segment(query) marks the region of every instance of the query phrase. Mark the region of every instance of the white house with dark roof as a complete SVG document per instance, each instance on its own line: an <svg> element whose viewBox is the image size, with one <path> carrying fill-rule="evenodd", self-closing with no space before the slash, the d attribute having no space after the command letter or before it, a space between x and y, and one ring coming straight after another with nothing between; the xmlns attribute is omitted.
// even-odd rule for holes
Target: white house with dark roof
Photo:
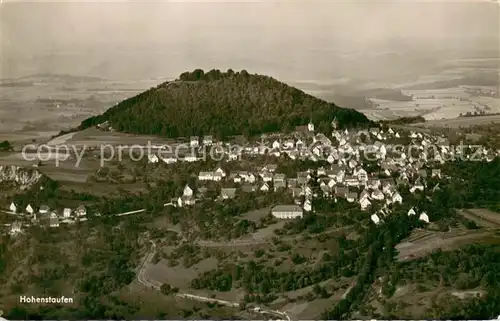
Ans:
<svg viewBox="0 0 500 321"><path fill-rule="evenodd" d="M273 175L269 172L265 172L261 174L261 176L264 182L271 182L273 179Z"/></svg>
<svg viewBox="0 0 500 321"><path fill-rule="evenodd" d="M197 136L191 136L190 139L190 147L198 147L199 145L199 137Z"/></svg>
<svg viewBox="0 0 500 321"><path fill-rule="evenodd" d="M186 162L194 162L198 161L198 157L196 153L197 152L191 152L185 155L183 160Z"/></svg>
<svg viewBox="0 0 500 321"><path fill-rule="evenodd" d="M273 178L273 181L274 183L279 182L285 182L286 177L285 174L277 173L276 173Z"/></svg>
<svg viewBox="0 0 500 321"><path fill-rule="evenodd" d="M218 167L214 172L214 174L219 174L223 177L226 177L226 172L220 167Z"/></svg>
<svg viewBox="0 0 500 321"><path fill-rule="evenodd" d="M15 213L17 213L17 207L14 202L12 202L9 207L10 212Z"/></svg>
<svg viewBox="0 0 500 321"><path fill-rule="evenodd" d="M286 148L291 149L295 147L295 143L293 139L287 139L283 144L284 148Z"/></svg>
<svg viewBox="0 0 500 321"><path fill-rule="evenodd" d="M428 215L424 212L422 212L419 217L419 220L423 221L427 223L431 222L430 221Z"/></svg>
<svg viewBox="0 0 500 321"><path fill-rule="evenodd" d="M277 191L281 189L285 189L286 187L286 181L277 181L273 183L274 192L275 191Z"/></svg>
<svg viewBox="0 0 500 321"><path fill-rule="evenodd" d="M256 178L254 174L252 173L248 173L248 174L245 179L246 182L251 183L253 184L256 180Z"/></svg>
<svg viewBox="0 0 500 321"><path fill-rule="evenodd" d="M368 173L362 168L355 170L354 174L360 182L364 182L368 181Z"/></svg>
<svg viewBox="0 0 500 321"><path fill-rule="evenodd" d="M50 210L50 208L46 205L41 205L39 209L39 213L42 214L47 214Z"/></svg>
<svg viewBox="0 0 500 321"><path fill-rule="evenodd" d="M171 164L176 163L178 159L172 154L167 154L165 155L161 155L160 158L163 162L167 164Z"/></svg>
<svg viewBox="0 0 500 321"><path fill-rule="evenodd" d="M22 222L18 221L14 222L13 222L10 228L9 234L12 235L16 235L22 232Z"/></svg>
<svg viewBox="0 0 500 321"><path fill-rule="evenodd" d="M366 210L367 209L372 205L371 201L367 198L366 197L361 199L360 198L359 203L360 205L362 210Z"/></svg>
<svg viewBox="0 0 500 321"><path fill-rule="evenodd" d="M274 207L273 207L271 211L272 216L282 219L287 219L302 218L303 216L303 210L300 206L296 205L278 205Z"/></svg>
<svg viewBox="0 0 500 321"><path fill-rule="evenodd" d="M151 163L158 163L159 159L157 155L153 154L148 154L148 162Z"/></svg>
<svg viewBox="0 0 500 321"><path fill-rule="evenodd" d="M441 170L439 169L432 169L431 173L431 177L434 177L441 178Z"/></svg>
<svg viewBox="0 0 500 321"><path fill-rule="evenodd" d="M193 190L188 186L190 185L186 185L183 191L183 196L185 196L192 197L193 195Z"/></svg>
<svg viewBox="0 0 500 321"><path fill-rule="evenodd" d="M376 189L372 192L371 197L375 200L380 200L378 201L384 200L385 197L383 193L378 189Z"/></svg>
<svg viewBox="0 0 500 321"><path fill-rule="evenodd" d="M312 203L310 199L306 199L304 202L303 207L304 211L308 212L312 211Z"/></svg>
<svg viewBox="0 0 500 321"><path fill-rule="evenodd" d="M393 204L397 203L401 204L403 203L403 199L399 192L395 192L392 196L391 200Z"/></svg>
<svg viewBox="0 0 500 321"><path fill-rule="evenodd" d="M358 198L358 197L357 193L351 192L350 192L345 195L347 201L351 203L355 202Z"/></svg>
<svg viewBox="0 0 500 321"><path fill-rule="evenodd" d="M71 208L64 208L63 212L63 216L64 218L68 218L71 217L72 212Z"/></svg>
<svg viewBox="0 0 500 321"><path fill-rule="evenodd" d="M419 177L419 179L417 179L413 186L410 188L410 192L413 193L415 193L417 191L422 191L424 190L424 186L422 182Z"/></svg>
<svg viewBox="0 0 500 321"><path fill-rule="evenodd" d="M222 188L221 191L221 198L224 199L232 199L236 197L236 188Z"/></svg>
<svg viewBox="0 0 500 321"><path fill-rule="evenodd" d="M267 170L272 173L275 172L278 166L279 165L273 164L270 164L266 165Z"/></svg>
<svg viewBox="0 0 500 321"><path fill-rule="evenodd" d="M49 226L53 228L58 227L60 226L59 219L60 218L54 217L50 217L49 220Z"/></svg>
<svg viewBox="0 0 500 321"><path fill-rule="evenodd" d="M75 211L76 215L79 216L86 216L87 214L87 210L85 206L83 205L79 205Z"/></svg>
<svg viewBox="0 0 500 321"><path fill-rule="evenodd" d="M32 206L29 204L28 204L25 209L25 211L29 214L34 214L34 210Z"/></svg>
<svg viewBox="0 0 500 321"><path fill-rule="evenodd" d="M184 196L186 195L182 196L177 199L177 203L178 207L188 206L190 205L194 205L196 201L194 197L190 196Z"/></svg>
<svg viewBox="0 0 500 321"><path fill-rule="evenodd" d="M376 224L376 225L380 224L381 221L379 217L377 216L379 215L373 214L372 213L371 218L372 222Z"/></svg>
<svg viewBox="0 0 500 321"><path fill-rule="evenodd" d="M214 173L212 172L200 172L198 176L198 179L201 181L206 181L213 180L214 176Z"/></svg>
<svg viewBox="0 0 500 321"><path fill-rule="evenodd" d="M213 144L213 141L212 136L208 135L205 135L203 139L203 144L209 146Z"/></svg>
<svg viewBox="0 0 500 321"><path fill-rule="evenodd" d="M231 177L234 183L241 183L243 179L243 177L238 173L231 173L231 174L230 178Z"/></svg>

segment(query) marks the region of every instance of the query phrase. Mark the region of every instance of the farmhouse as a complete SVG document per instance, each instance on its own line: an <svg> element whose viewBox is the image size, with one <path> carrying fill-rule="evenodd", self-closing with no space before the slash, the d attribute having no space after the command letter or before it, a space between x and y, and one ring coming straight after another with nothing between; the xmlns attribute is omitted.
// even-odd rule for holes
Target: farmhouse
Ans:
<svg viewBox="0 0 500 321"><path fill-rule="evenodd" d="M279 165L273 164L268 164L266 167L269 172L275 172L278 166Z"/></svg>
<svg viewBox="0 0 500 321"><path fill-rule="evenodd" d="M264 182L271 182L273 179L273 175L271 173L265 172L267 173L262 173L261 176Z"/></svg>
<svg viewBox="0 0 500 321"><path fill-rule="evenodd" d="M177 204L179 207L183 207L185 205L194 205L195 203L195 199L191 196L185 196L185 195L183 196L178 198L177 200Z"/></svg>
<svg viewBox="0 0 500 321"><path fill-rule="evenodd" d="M34 210L30 204L29 203L26 207L25 211L30 214L33 214L34 212Z"/></svg>
<svg viewBox="0 0 500 321"><path fill-rule="evenodd" d="M257 189L258 188L254 185L250 184L244 184L241 188L243 192L248 193L255 192Z"/></svg>
<svg viewBox="0 0 500 321"><path fill-rule="evenodd" d="M177 162L177 159L174 154L168 154L164 156L159 157L162 159L163 163L164 162L167 164L172 164Z"/></svg>
<svg viewBox="0 0 500 321"><path fill-rule="evenodd" d="M226 172L220 167L216 169L215 172L216 173L220 174L223 178L224 177L226 176Z"/></svg>
<svg viewBox="0 0 500 321"><path fill-rule="evenodd" d="M17 222L12 223L11 227L10 232L11 235L15 235L22 232L21 225L22 227L22 223L19 221L15 221Z"/></svg>
<svg viewBox="0 0 500 321"><path fill-rule="evenodd" d="M402 196L397 192L392 196L392 203L397 203L402 204L403 200Z"/></svg>
<svg viewBox="0 0 500 321"><path fill-rule="evenodd" d="M231 199L235 198L236 194L236 188L222 188L221 191L221 198L224 199Z"/></svg>
<svg viewBox="0 0 500 321"><path fill-rule="evenodd" d="M16 213L17 211L17 206L12 202L10 205L9 209L12 213Z"/></svg>
<svg viewBox="0 0 500 321"><path fill-rule="evenodd" d="M85 216L87 213L87 211L84 205L79 205L76 210L75 212L77 216Z"/></svg>
<svg viewBox="0 0 500 321"><path fill-rule="evenodd" d="M198 147L199 145L199 137L197 136L192 136L190 139L190 146L193 147Z"/></svg>
<svg viewBox="0 0 500 321"><path fill-rule="evenodd" d="M214 174L213 176L213 172L200 172L198 176L198 178L200 181L204 181L213 180Z"/></svg>
<svg viewBox="0 0 500 321"><path fill-rule="evenodd" d="M422 212L419 217L419 220L423 221L427 223L431 222L430 221L428 215L424 212Z"/></svg>
<svg viewBox="0 0 500 321"><path fill-rule="evenodd" d="M368 198L364 198L359 201L362 211L363 210L364 210L368 209L371 205L371 203Z"/></svg>
<svg viewBox="0 0 500 321"><path fill-rule="evenodd" d="M221 181L223 179L223 175L222 174L218 172L214 172L213 175L212 180L215 181Z"/></svg>
<svg viewBox="0 0 500 321"><path fill-rule="evenodd" d="M284 219L302 218L303 216L303 210L297 205L278 205L274 207L273 207L271 211L272 215L277 218Z"/></svg>
<svg viewBox="0 0 500 321"><path fill-rule="evenodd" d="M158 163L159 159L158 156L157 156L153 154L148 154L148 162L151 163Z"/></svg>
<svg viewBox="0 0 500 321"><path fill-rule="evenodd" d="M51 217L49 220L49 226L52 227L59 227L59 219L56 217Z"/></svg>
<svg viewBox="0 0 500 321"><path fill-rule="evenodd" d="M193 190L187 185L186 185L183 191L183 196L189 196L189 197L193 196Z"/></svg>
<svg viewBox="0 0 500 321"><path fill-rule="evenodd" d="M380 219L376 214L372 214L374 215L371 215L371 219L374 223L378 225L380 223Z"/></svg>
<svg viewBox="0 0 500 321"><path fill-rule="evenodd" d="M275 181L277 182L273 183L274 191L277 191L281 189L285 189L286 187L286 185L285 181Z"/></svg>
<svg viewBox="0 0 500 321"><path fill-rule="evenodd" d="M46 205L41 205L39 209L39 213L42 214L47 214L49 212L50 208Z"/></svg>
<svg viewBox="0 0 500 321"><path fill-rule="evenodd" d="M63 213L63 217L65 218L69 218L71 216L72 210L69 208L64 208Z"/></svg>
<svg viewBox="0 0 500 321"><path fill-rule="evenodd" d="M439 169L432 169L431 175L432 177L436 177L441 178L441 170Z"/></svg>
<svg viewBox="0 0 500 321"><path fill-rule="evenodd" d="M347 200L347 201L351 203L356 201L358 198L358 197L357 193L353 192L349 192L351 193L347 193L345 196Z"/></svg>
<svg viewBox="0 0 500 321"><path fill-rule="evenodd" d="M196 162L198 159L197 154L194 152L193 152L186 154L184 157L184 161L189 162Z"/></svg>
<svg viewBox="0 0 500 321"><path fill-rule="evenodd" d="M203 140L203 144L206 145L212 145L213 143L213 141L212 136L208 135L206 136L204 136Z"/></svg>
<svg viewBox="0 0 500 321"><path fill-rule="evenodd" d="M304 210L308 212L310 212L312 209L312 204L310 200L308 199L306 199L303 205Z"/></svg>

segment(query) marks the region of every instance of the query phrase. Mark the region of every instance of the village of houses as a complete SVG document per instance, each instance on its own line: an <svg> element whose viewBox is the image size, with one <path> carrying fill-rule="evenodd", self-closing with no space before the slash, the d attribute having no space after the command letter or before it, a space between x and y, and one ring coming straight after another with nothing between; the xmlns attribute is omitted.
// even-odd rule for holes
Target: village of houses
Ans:
<svg viewBox="0 0 500 321"><path fill-rule="evenodd" d="M235 187L220 189L220 194L215 201L222 201L235 198L238 193L269 192L290 193L295 200L295 204L276 204L271 210L271 214L278 219L300 219L307 213L314 213L313 199L320 197L332 199L336 202L340 199L359 204L375 224L381 224L385 216L390 215L393 204L401 204L405 201L398 190L405 185L411 193L421 192L428 188L427 183L428 178L445 179L438 166L458 155L472 158L472 153L479 154L482 160L491 161L500 154L500 150L471 150L458 146L451 146L446 138L425 133L388 129L372 128L368 130L337 130L337 121L332 121L333 131L331 138L322 133L316 133L314 124L310 123L291 134L263 135L260 143L246 146L237 149L231 148L229 143L214 142L211 136L206 136L200 141L199 137L191 137L189 143L191 149L201 151L202 147L219 146L229 162L248 157L262 155L278 157L286 156L293 160L326 161L329 165L297 173L294 178L278 172L276 164L263 164L260 168L244 171L228 172L221 166L209 171L199 171L197 188L188 185L184 187L183 194L173 199L163 206L187 207L195 205L203 196L207 188L202 185L207 182L230 183ZM87 219L87 209L82 205L75 209L52 210L43 204L37 211L29 205L24 209L17 208L16 204L11 203L8 212L12 214L20 213L31 218L32 225L45 220L51 228L59 227L60 223L69 224ZM148 154L148 162L171 164L179 161L192 162L203 160L199 152L192 152L183 158L152 154ZM373 156L368 159L375 160L381 170L374 173L368 171L364 166L367 153ZM413 148L397 152L393 151L394 143L405 138ZM21 221L15 221L7 232L15 236L23 231ZM427 213L411 208L407 215L418 215L420 220L430 222ZM317 179L322 195L313 192L311 185L313 177ZM145 209L139 209L131 212L115 214L119 216L142 213ZM376 203L377 212L370 211ZM437 183L432 189L440 188Z"/></svg>

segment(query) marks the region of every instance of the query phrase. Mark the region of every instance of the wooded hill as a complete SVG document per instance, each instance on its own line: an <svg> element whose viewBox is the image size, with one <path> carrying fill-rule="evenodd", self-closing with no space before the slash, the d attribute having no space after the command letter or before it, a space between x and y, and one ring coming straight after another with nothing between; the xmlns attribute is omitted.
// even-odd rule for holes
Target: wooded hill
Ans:
<svg viewBox="0 0 500 321"><path fill-rule="evenodd" d="M185 137L195 135L213 135L219 138L241 134L248 136L269 132L285 132L294 130L296 126L306 125L311 119L318 130L329 131L332 120L336 117L340 128L368 126L372 124L364 115L354 110L342 108L314 97L268 76L250 74L244 70L240 72L212 70L206 73L198 69L192 72L183 73L175 81L163 83L136 96L123 101L100 115L85 119L77 129L81 130L108 121L113 128L121 132L159 135L169 137Z"/></svg>

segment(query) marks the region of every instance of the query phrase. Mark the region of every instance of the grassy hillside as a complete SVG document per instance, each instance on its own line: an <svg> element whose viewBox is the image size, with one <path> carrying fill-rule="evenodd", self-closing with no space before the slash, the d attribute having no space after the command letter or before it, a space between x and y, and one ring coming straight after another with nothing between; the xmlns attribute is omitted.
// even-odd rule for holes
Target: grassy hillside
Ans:
<svg viewBox="0 0 500 321"><path fill-rule="evenodd" d="M332 120L336 117L341 127L367 126L371 123L364 115L353 110L342 108L309 95L298 89L289 86L270 77L259 75L251 75L245 71L237 72L229 70L225 73L215 70L205 73L201 70L183 73L176 81L167 82L124 101L106 111L104 114L90 118L82 122L79 129L84 129L109 120L112 127L119 131L143 134L151 134L172 137L178 137L194 135L215 135L219 137L239 134L252 135L268 132L293 130L297 126L307 124L311 118L318 128L327 131Z"/></svg>

